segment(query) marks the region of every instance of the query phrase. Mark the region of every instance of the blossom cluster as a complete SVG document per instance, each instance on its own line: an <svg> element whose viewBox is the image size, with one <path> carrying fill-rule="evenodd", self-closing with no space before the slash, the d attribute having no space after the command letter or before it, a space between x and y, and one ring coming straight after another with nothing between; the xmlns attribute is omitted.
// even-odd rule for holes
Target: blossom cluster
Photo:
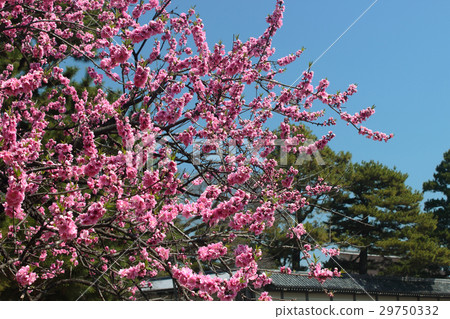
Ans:
<svg viewBox="0 0 450 319"><path fill-rule="evenodd" d="M341 275L337 268L336 268L332 271L326 268L322 268L322 266L320 262L316 264L312 263L311 263L309 267L310 269L308 275L311 278L316 278L320 283L324 283L327 279L330 279L334 277L340 277Z"/></svg>
<svg viewBox="0 0 450 319"><path fill-rule="evenodd" d="M19 284L23 286L29 286L33 284L36 280L38 277L36 273L31 271L29 265L25 266L24 266L19 269L16 275L16 278Z"/></svg>
<svg viewBox="0 0 450 319"><path fill-rule="evenodd" d="M306 234L307 232L304 227L303 224L299 224L295 227L290 228L290 232L286 235L291 239L295 237L298 239L300 239L302 235Z"/></svg>
<svg viewBox="0 0 450 319"><path fill-rule="evenodd" d="M210 244L207 246L203 246L198 249L198 253L199 259L204 261L209 260L216 259L227 254L227 248L223 245L222 241L217 243Z"/></svg>
<svg viewBox="0 0 450 319"><path fill-rule="evenodd" d="M346 112L342 112L340 115L341 118L346 121L355 125L359 124L366 120L375 113L375 109L373 108L367 108L363 110L362 110L358 113L351 115Z"/></svg>
<svg viewBox="0 0 450 319"><path fill-rule="evenodd" d="M172 267L172 275L180 284L188 289L196 295L207 300L212 300L212 295L215 293L220 300L232 300L237 296L238 292L245 288L250 283L257 289L271 283L271 279L264 273L258 274L256 259L261 255L261 251L255 251L251 248L245 245L239 245L234 252L236 259L236 265L241 268L235 272L227 280L220 277L195 273L191 268L187 267L180 268L176 267ZM270 296L266 296L265 300L270 300Z"/></svg>
<svg viewBox="0 0 450 319"><path fill-rule="evenodd" d="M244 288L261 289L271 279L257 268L262 252L254 245L280 218L287 219L308 204L308 198L330 191L331 187L323 180L314 185L296 185L297 168L284 166L269 155L275 150L276 134L270 130L274 113L281 117L281 134L286 143L282 150L290 154L312 154L324 148L336 135L327 128L338 124L334 117L325 117L329 109L345 123L359 124L374 113L370 108L350 116L341 108L357 90L355 84L336 94L327 93L330 82L322 78L314 85L314 71L304 71L298 84L286 85L278 81L283 69L301 56L302 51L276 58L272 40L283 24L284 1L277 0L261 35L244 40L235 38L229 49L222 43L208 44L205 24L193 9L178 13L172 1L68 0L0 0L0 53L6 62L0 73L0 187L6 227L0 234L0 246L5 250L0 259L0 267L28 298L42 298L62 280L68 284L86 283L115 298L125 299L138 297L136 280L168 274L178 282L185 298L233 300ZM305 146L305 137L292 128L306 123L326 127L328 132L315 142ZM67 65L80 59L86 63L88 79L78 82ZM357 132L374 140L388 140L393 136L360 126ZM283 229L290 238L300 239L306 232L301 223ZM313 264L310 275L320 280L338 275ZM229 271L228 279L206 275L197 269ZM195 148L197 140L214 141ZM225 155L217 145L229 145ZM270 296L262 292L259 300L270 300ZM310 248L306 244L301 248L306 257ZM61 278L69 272L81 277ZM326 250L324 254L335 255L338 251Z"/></svg>

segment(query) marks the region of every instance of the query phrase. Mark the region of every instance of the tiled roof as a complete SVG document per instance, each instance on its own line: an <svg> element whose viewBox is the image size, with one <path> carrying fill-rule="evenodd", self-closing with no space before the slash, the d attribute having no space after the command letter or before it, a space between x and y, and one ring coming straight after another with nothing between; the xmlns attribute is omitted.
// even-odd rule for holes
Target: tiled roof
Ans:
<svg viewBox="0 0 450 319"><path fill-rule="evenodd" d="M338 293L350 293L365 294L366 292L370 294L387 295L434 297L450 298L450 279L422 278L369 276L367 275L351 275L344 274L339 278L328 279L325 283L321 284L314 278L310 278L305 274L284 274L277 272L268 271L273 283L263 288L268 291L280 291L315 292L332 291ZM147 292L168 291L174 289L172 278L166 277L148 280L152 283L152 288L143 288ZM230 277L224 273L218 276L225 279Z"/></svg>
<svg viewBox="0 0 450 319"><path fill-rule="evenodd" d="M369 276L367 275L349 275L345 274L338 278L328 279L325 283L321 284L315 279L311 278L303 274L290 274L272 273L270 277L272 278L272 284L266 287L266 290L303 291L307 291L311 292L315 291L319 292L325 289L331 291L344 293L365 293L393 295L416 296L450 297L450 279L395 277Z"/></svg>

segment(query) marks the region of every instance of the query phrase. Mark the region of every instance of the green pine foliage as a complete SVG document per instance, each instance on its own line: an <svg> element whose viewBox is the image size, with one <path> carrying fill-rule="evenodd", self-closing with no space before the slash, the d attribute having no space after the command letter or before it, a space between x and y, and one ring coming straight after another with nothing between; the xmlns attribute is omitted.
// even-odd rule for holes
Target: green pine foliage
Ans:
<svg viewBox="0 0 450 319"><path fill-rule="evenodd" d="M367 254L374 254L382 256L396 256L400 258L397 262L383 264L380 272L384 274L419 276L437 276L442 274L442 269L448 261L448 251L440 247L433 235L437 222L432 214L421 211L420 206L422 199L422 194L413 190L405 184L408 175L377 162L371 161L355 164L345 177L346 182L341 193L328 203L330 208L340 213L331 215L330 221L332 229L333 239L342 247L352 247L360 250L359 263L359 273L366 273L368 265Z"/></svg>
<svg viewBox="0 0 450 319"><path fill-rule="evenodd" d="M447 252L447 257L444 270L446 275L450 276L450 258L448 254L449 250L450 234L450 149L443 154L443 161L436 167L436 171L433 176L433 179L428 181L423 184L423 191L438 194L443 197L427 199L424 206L425 211L432 213L437 220L437 227L433 234L439 243Z"/></svg>
<svg viewBox="0 0 450 319"><path fill-rule="evenodd" d="M428 212L431 212L436 218L438 222L436 232L436 234L439 240L440 244L449 249L450 235L450 162L450 149L443 154L444 159L437 167L432 180L428 181L423 184L423 191L438 194L443 197L426 200L424 209Z"/></svg>

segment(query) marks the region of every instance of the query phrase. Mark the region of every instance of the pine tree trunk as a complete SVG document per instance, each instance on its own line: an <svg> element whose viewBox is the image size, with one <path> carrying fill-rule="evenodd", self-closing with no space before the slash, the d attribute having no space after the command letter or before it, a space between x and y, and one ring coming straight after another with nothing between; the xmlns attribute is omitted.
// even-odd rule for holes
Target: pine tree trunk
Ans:
<svg viewBox="0 0 450 319"><path fill-rule="evenodd" d="M292 270L295 271L299 271L300 269L300 250L298 249L294 249L292 252Z"/></svg>
<svg viewBox="0 0 450 319"><path fill-rule="evenodd" d="M365 248L361 248L359 256L359 274L363 274L361 275L367 274L368 262L368 256L367 247L363 247Z"/></svg>

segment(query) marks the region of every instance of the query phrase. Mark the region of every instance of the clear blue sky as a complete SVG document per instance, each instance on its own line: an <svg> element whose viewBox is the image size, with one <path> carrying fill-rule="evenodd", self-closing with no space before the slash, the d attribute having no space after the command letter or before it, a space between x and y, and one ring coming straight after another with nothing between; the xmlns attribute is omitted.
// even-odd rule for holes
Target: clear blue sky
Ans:
<svg viewBox="0 0 450 319"><path fill-rule="evenodd" d="M346 89L349 83L358 83L358 92L347 104L348 112L352 114L360 109L376 104L376 114L364 125L372 129L395 134L395 138L387 143L370 141L342 123L335 131L337 135L330 145L335 150L351 151L354 161L375 160L409 174L407 183L415 189L421 190L422 183L431 178L445 151L450 148L450 103L448 97L450 90L450 0L421 1L415 0L379 0L313 67L317 83L322 78L326 77L331 82L330 93ZM302 47L307 48L301 59L290 65L283 81L292 83L307 66L318 57L372 4L375 0L323 0L319 1L287 0L284 24L275 37L274 43L277 58L296 51ZM242 40L261 34L266 27L265 18L273 9L275 0L229 0L225 1L189 0L178 6L182 10L194 4L204 23L210 45L222 39L229 49L233 34L239 34Z"/></svg>

